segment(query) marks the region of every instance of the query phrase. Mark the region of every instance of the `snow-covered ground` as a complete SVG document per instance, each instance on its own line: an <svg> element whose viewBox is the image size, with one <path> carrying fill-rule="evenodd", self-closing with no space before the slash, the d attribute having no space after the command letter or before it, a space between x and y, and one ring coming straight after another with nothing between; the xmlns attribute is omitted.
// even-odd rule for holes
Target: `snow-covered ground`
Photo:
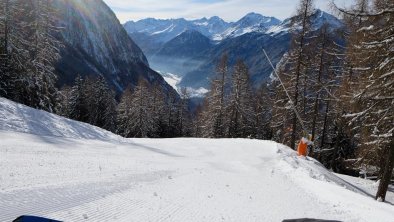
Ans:
<svg viewBox="0 0 394 222"><path fill-rule="evenodd" d="M162 75L165 81L171 86L179 93L181 93L181 88L179 85L182 79L182 77L181 77L176 74L157 71L158 73ZM197 89L191 87L187 87L187 91L190 97L193 98L203 98L209 91L208 89L201 87Z"/></svg>
<svg viewBox="0 0 394 222"><path fill-rule="evenodd" d="M220 140L200 139L125 139L95 127L25 107L0 98L0 221L9 221L23 214L32 214L67 221L279 221L290 218L309 218L332 219L346 221L394 221L394 208L392 204L374 201L371 196L377 188L372 182L331 173L314 160L298 158L290 149L274 142L242 139L224 139ZM387 199L393 204L394 196L392 191Z"/></svg>
<svg viewBox="0 0 394 222"><path fill-rule="evenodd" d="M165 81L176 90L178 91L178 85L179 83L182 79L183 78L178 76L178 75L171 73L169 73L158 71L157 72L162 75Z"/></svg>

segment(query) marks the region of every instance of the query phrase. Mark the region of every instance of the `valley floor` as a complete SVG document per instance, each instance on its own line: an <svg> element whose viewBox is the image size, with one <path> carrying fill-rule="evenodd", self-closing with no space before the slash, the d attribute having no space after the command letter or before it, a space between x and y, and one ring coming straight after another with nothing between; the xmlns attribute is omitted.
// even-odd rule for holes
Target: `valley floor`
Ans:
<svg viewBox="0 0 394 222"><path fill-rule="evenodd" d="M207 139L125 139L87 125L35 110L0 99L0 221L11 221L21 215L37 215L65 221L238 221L278 221L291 218L309 218L332 219L344 221L391 221L394 217L394 196L392 187L388 197L389 203L381 203L372 198L377 185L370 181L334 174L328 171L316 161L297 157L290 149L274 142L242 139L211 140ZM95 131L98 137L92 137Z"/></svg>

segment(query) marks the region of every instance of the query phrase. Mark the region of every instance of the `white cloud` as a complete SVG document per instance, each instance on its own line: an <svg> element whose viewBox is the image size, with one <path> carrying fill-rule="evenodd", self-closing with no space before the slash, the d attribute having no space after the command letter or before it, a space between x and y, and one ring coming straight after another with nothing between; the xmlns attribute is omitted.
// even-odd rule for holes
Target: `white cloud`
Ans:
<svg viewBox="0 0 394 222"><path fill-rule="evenodd" d="M267 16L273 16L282 19L289 17L294 14L297 5L299 1L297 0L104 0L115 12L122 23L131 20L137 20L150 17L166 19L169 18L181 18L194 19L204 17L219 16L228 21L235 21L250 12L260 13ZM330 0L316 0L316 6L326 11L330 11L329 4ZM349 5L352 0L334 0L339 6Z"/></svg>

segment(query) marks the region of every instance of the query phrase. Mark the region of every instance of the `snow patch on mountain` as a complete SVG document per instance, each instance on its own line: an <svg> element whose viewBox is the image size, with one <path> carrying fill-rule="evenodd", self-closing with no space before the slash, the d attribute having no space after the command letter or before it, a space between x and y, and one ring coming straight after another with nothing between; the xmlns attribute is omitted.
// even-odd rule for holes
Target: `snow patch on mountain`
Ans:
<svg viewBox="0 0 394 222"><path fill-rule="evenodd" d="M179 75L171 73L161 72L162 71L157 71L158 73L162 75L166 82L170 85L179 93L181 93L181 91L182 87L179 86L179 82L180 83L182 79ZM188 95L189 93L190 98L204 98L206 95L210 90L207 89L203 87L197 88L190 87L186 87L187 91Z"/></svg>
<svg viewBox="0 0 394 222"><path fill-rule="evenodd" d="M216 40L220 40L228 38L232 38L237 37L243 35L247 33L256 32L260 32L264 33L265 32L272 27L280 24L282 22L281 21L273 17L266 17L256 13L250 13L245 16L235 23L231 25L231 27L218 36L216 36Z"/></svg>
<svg viewBox="0 0 394 222"><path fill-rule="evenodd" d="M320 29L323 25L327 24L331 31L332 30L342 28L344 25L338 18L319 9L318 9L312 14L311 18L312 30L316 30ZM292 17L294 18L289 18L285 20L281 23L270 27L266 30L266 33L271 35L273 36L282 34L289 33L292 27L292 20L296 22L293 26L293 29L298 30L302 29L302 24L300 20L296 17Z"/></svg>
<svg viewBox="0 0 394 222"><path fill-rule="evenodd" d="M179 94L179 90L178 83L183 79L177 75L172 73L169 73L158 71L157 72L162 75L165 81L176 90L177 90Z"/></svg>

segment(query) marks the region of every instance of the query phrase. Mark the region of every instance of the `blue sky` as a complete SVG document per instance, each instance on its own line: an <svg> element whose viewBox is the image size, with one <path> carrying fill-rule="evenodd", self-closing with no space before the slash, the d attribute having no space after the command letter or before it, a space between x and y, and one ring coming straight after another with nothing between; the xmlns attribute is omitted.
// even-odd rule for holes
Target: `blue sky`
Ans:
<svg viewBox="0 0 394 222"><path fill-rule="evenodd" d="M273 16L280 19L284 19L293 15L299 1L297 0L104 0L115 12L122 23L131 20L137 20L149 17L165 19L170 18L181 18L193 19L205 17L209 17L217 15L228 21L236 21L249 12L254 12L262 14L266 16ZM315 6L329 12L331 8L329 4L331 0L315 0ZM335 0L336 4L342 7L347 6L354 0Z"/></svg>

